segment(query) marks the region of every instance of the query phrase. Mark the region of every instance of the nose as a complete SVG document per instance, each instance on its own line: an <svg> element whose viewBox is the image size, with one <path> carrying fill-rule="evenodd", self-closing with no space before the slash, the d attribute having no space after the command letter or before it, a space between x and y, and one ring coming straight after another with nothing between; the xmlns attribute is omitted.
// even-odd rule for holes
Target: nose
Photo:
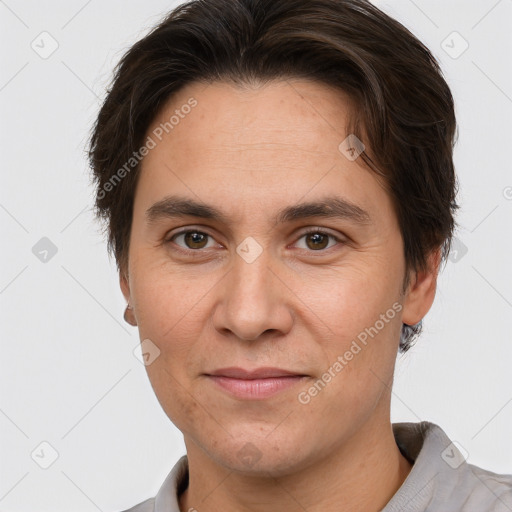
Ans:
<svg viewBox="0 0 512 512"><path fill-rule="evenodd" d="M265 333L269 336L276 336L285 335L291 330L293 322L292 307L292 293L280 273L273 269L277 265L272 265L267 251L265 251L254 261L248 262L235 253L232 270L226 277L226 283L222 288L221 295L213 315L213 322L215 329L225 335L231 333L239 339L246 341L256 340Z"/></svg>

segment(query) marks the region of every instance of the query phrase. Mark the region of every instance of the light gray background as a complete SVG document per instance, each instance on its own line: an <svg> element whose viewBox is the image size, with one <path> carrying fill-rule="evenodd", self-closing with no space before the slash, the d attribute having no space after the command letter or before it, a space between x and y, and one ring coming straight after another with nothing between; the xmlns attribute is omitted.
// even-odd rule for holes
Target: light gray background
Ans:
<svg viewBox="0 0 512 512"><path fill-rule="evenodd" d="M138 332L123 322L124 303L113 261L109 261L100 230L91 213L93 197L84 150L87 137L113 68L125 50L179 2L74 0L66 1L0 0L1 61L0 66L0 121L1 160L0 219L2 235L0 286L1 380L0 403L0 511L119 511L155 494L173 464L184 452L182 436L160 409L143 366L132 352L138 344ZM461 185L458 240L462 243L440 276L436 302L425 320L425 332L413 350L398 359L392 407L392 422L428 420L438 424L469 453L469 462L497 472L512 473L512 390L510 322L512 318L512 175L510 162L512 97L511 53L512 0L453 1L391 0L374 2L418 35L440 61L455 98L460 134L454 157ZM45 236L58 248L56 254L43 263L31 249ZM52 451L43 441L47 441L59 455L47 470L38 465L50 462ZM55 39L59 48L44 59L31 46L48 53ZM456 32L470 45L459 57L463 42Z"/></svg>

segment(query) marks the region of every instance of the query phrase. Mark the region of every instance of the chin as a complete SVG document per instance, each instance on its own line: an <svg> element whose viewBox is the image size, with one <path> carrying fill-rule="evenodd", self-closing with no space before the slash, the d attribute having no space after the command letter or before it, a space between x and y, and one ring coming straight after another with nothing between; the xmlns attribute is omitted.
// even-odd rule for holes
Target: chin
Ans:
<svg viewBox="0 0 512 512"><path fill-rule="evenodd" d="M236 473L253 476L280 477L292 474L301 469L306 467L313 462L312 456L308 455L303 444L304 437L295 439L291 436L287 436L286 443L284 439L270 440L260 436L251 437L245 433L243 440L225 439L226 443L215 443L215 448L209 447L205 449L210 457L219 464ZM303 449L298 451L298 445Z"/></svg>

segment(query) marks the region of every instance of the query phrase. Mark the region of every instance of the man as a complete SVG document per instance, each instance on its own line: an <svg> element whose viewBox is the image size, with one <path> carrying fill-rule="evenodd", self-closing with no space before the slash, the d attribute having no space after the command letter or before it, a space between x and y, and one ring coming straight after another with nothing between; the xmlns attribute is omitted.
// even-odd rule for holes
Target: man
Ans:
<svg viewBox="0 0 512 512"><path fill-rule="evenodd" d="M132 508L131 512L238 511L512 511L512 478L469 465L440 427L429 422L390 424L390 401L396 352L409 350L433 301L439 268L449 251L454 225L456 185L452 154L456 124L452 96L431 53L404 27L364 0L200 0L181 5L124 55L97 121L91 141L91 161L97 187L96 212L108 222L109 248L115 252L122 291L128 303L125 320L138 327L149 378L163 410L184 435L187 453L174 467L157 495Z"/></svg>

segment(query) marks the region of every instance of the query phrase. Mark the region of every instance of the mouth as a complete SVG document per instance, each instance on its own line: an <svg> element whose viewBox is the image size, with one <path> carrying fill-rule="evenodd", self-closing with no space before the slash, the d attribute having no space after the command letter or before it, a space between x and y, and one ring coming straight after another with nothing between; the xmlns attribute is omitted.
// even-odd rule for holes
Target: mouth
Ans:
<svg viewBox="0 0 512 512"><path fill-rule="evenodd" d="M309 376L301 373L277 368L266 367L253 370L246 370L242 368L231 367L220 369L204 375L214 384L232 396L242 399L249 399L258 400L265 399L296 386Z"/></svg>

